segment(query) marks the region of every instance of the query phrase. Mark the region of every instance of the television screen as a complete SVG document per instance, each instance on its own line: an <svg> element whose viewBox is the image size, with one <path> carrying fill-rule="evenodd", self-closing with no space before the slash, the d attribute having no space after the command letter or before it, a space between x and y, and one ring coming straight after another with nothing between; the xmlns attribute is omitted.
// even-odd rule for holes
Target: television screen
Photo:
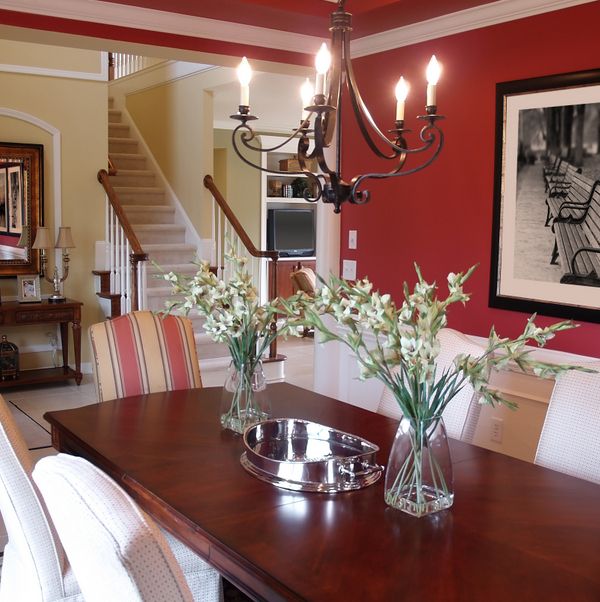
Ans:
<svg viewBox="0 0 600 602"><path fill-rule="evenodd" d="M268 213L267 232L267 245L269 250L278 250L282 256L313 256L315 252L315 218L313 209L295 209L281 208L279 209L270 209Z"/></svg>

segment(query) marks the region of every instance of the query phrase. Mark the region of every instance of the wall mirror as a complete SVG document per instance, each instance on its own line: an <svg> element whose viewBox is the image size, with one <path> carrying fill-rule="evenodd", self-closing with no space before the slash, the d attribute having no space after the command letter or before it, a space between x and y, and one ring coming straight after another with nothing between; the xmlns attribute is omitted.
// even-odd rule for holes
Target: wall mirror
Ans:
<svg viewBox="0 0 600 602"><path fill-rule="evenodd" d="M31 248L41 219L43 208L43 145L0 142L0 276L9 276L38 273L40 265L39 251Z"/></svg>

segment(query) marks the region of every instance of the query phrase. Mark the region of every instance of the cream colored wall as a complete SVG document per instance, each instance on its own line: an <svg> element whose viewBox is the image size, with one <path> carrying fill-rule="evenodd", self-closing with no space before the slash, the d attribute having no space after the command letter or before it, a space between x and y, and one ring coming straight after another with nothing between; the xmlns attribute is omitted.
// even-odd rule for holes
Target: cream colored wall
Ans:
<svg viewBox="0 0 600 602"><path fill-rule="evenodd" d="M71 225L76 248L71 251L70 274L65 284L65 294L84 303L82 318L82 361L90 361L86 329L93 323L103 319L95 293L91 271L94 266L94 242L104 238L104 193L96 178L97 171L106 165L108 151L107 144L107 83L80 80L0 72L0 107L6 108L28 114L53 126L61 133L60 155L62 186L62 225ZM39 127L14 118L0 116L0 139L6 142L39 143L44 144L44 223L53 231L59 224L54 223L55 206L53 168L59 158L54 156L52 136ZM40 351L49 346L46 334L52 330L51 324L38 327L16 328L2 328L0 334L5 334L21 348L22 366L26 368L51 365L49 352ZM16 294L16 277L0 279L0 287L3 298ZM51 284L42 283L42 294L50 292ZM55 261L52 253L50 264L51 271Z"/></svg>
<svg viewBox="0 0 600 602"><path fill-rule="evenodd" d="M200 234L205 237L210 235L210 224L206 217L208 194L202 183L204 175L212 172L213 161L212 142L212 98L204 90L197 76L192 76L130 94L126 98L127 109L158 163L162 171L190 219Z"/></svg>
<svg viewBox="0 0 600 602"><path fill-rule="evenodd" d="M101 71L101 53L94 51L20 42L5 40L0 40L0 64L4 65L36 67L66 71L74 71L98 73Z"/></svg>
<svg viewBox="0 0 600 602"><path fill-rule="evenodd" d="M226 189L221 191L255 245L260 249L260 236L261 172L248 166L239 159L235 152L231 143L231 130L215 129L214 134L214 148L223 152L225 156L225 175ZM220 180L215 180L218 186Z"/></svg>

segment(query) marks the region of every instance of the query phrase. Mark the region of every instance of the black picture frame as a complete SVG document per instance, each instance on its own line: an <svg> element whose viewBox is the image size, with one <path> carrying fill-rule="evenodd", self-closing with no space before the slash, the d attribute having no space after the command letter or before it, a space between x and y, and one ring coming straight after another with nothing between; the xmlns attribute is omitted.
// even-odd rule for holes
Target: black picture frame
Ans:
<svg viewBox="0 0 600 602"><path fill-rule="evenodd" d="M561 256L553 255L556 239L551 219L546 226L548 206L545 179L558 162L559 155L576 167L576 161L583 157L582 174L588 181L598 179L600 167L600 69L497 83L496 89L495 171L489 303L490 307L590 322L600 322L600 273L585 282L581 279L571 283L561 265ZM585 142L586 120L595 119L598 140L593 145ZM557 121L557 116L570 115L572 120ZM593 160L588 161L587 148L594 150ZM573 142L573 130L578 136ZM539 215L544 213L539 226ZM552 128L557 122L563 125ZM552 251L547 253L548 243ZM586 160L590 166L586 171Z"/></svg>

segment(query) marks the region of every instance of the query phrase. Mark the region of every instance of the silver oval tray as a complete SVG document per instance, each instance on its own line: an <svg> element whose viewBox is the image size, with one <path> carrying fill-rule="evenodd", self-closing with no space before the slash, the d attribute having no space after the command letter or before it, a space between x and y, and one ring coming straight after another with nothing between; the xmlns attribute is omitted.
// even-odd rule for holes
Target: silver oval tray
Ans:
<svg viewBox="0 0 600 602"><path fill-rule="evenodd" d="M381 476L384 467L377 464L375 457L379 447L357 436L305 420L284 418L264 421L247 428L243 437L245 450L240 459L242 466L253 476L281 488L302 491L333 493L359 489L375 483Z"/></svg>

